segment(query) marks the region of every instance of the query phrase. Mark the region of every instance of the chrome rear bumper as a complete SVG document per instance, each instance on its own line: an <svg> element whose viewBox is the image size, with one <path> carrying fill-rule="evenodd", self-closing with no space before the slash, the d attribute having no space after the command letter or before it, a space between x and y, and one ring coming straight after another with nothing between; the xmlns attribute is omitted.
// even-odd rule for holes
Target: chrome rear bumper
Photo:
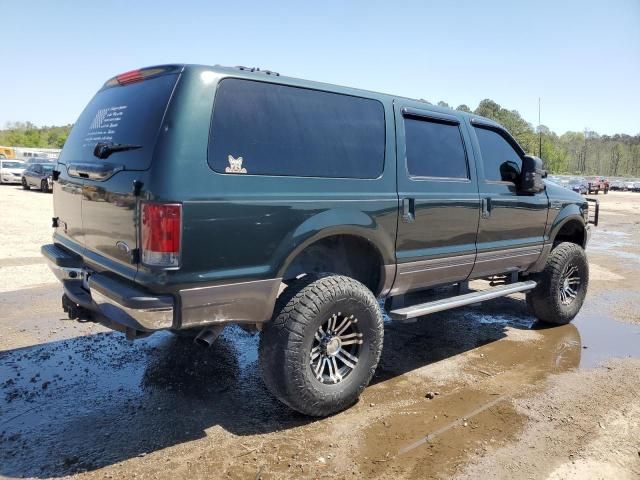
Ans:
<svg viewBox="0 0 640 480"><path fill-rule="evenodd" d="M81 257L54 244L42 246L41 251L52 271L63 284L66 296L81 307L99 315L111 322L139 331L154 331L174 327L174 319L175 301L172 295L155 295L142 289L138 286L122 280L108 273L91 273L85 268Z"/></svg>

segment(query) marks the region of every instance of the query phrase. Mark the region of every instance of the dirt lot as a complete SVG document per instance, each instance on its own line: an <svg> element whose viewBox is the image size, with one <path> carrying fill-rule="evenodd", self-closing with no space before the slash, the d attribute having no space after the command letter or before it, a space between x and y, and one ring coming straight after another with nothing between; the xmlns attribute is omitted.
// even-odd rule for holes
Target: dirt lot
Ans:
<svg viewBox="0 0 640 480"><path fill-rule="evenodd" d="M205 351L164 333L131 343L95 324L66 321L60 306L61 290L39 255L40 244L50 241L51 195L1 185L0 204L5 212L0 244L0 477L151 478L479 478L640 478L640 241L640 194L612 192L602 196L602 220L588 248L592 276L587 301L573 325L544 329L527 314L521 295L427 317L413 324L386 324L384 354L376 376L357 406L325 420L312 420L288 411L268 394L259 377L256 362L257 337L230 327L215 346Z"/></svg>

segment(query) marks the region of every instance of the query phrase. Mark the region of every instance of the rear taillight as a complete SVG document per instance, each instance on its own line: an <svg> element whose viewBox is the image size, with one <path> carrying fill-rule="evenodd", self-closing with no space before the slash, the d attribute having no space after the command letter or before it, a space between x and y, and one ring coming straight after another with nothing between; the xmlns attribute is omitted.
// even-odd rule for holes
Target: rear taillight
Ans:
<svg viewBox="0 0 640 480"><path fill-rule="evenodd" d="M116 76L116 79L119 84L123 85L140 81L144 80L144 76L142 74L141 70L134 70L127 72L123 73Z"/></svg>
<svg viewBox="0 0 640 480"><path fill-rule="evenodd" d="M146 203L142 203L141 240L141 256L143 264L150 266L169 267L179 267L180 261L182 218L182 206L178 204Z"/></svg>

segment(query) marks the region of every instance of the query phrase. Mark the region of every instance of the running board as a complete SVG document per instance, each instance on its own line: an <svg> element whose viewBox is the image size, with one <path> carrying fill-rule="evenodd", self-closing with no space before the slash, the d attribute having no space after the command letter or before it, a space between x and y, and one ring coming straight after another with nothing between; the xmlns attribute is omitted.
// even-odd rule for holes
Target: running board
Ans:
<svg viewBox="0 0 640 480"><path fill-rule="evenodd" d="M529 280L490 288L485 290L472 292L465 294L394 310L388 312L392 320L401 321L410 319L433 313L480 302L516 293L530 290L536 287L536 281Z"/></svg>

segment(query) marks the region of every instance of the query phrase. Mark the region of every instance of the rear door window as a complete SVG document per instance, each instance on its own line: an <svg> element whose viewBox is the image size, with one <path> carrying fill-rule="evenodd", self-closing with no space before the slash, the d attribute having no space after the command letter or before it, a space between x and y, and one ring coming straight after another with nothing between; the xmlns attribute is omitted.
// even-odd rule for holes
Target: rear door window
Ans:
<svg viewBox="0 0 640 480"><path fill-rule="evenodd" d="M220 83L215 99L208 159L210 165L216 172L266 175L373 179L381 175L384 162L385 136L384 110L382 104L376 100L328 92L240 79L226 79Z"/></svg>
<svg viewBox="0 0 640 480"><path fill-rule="evenodd" d="M100 142L112 142L116 144L126 144L143 145L140 149L114 153L105 161L122 165L129 170L144 170L150 166L156 138L167 106L179 74L165 74L134 83L103 88L92 99L80 116L66 142L59 159L59 163L78 163L106 162L92 155L95 145Z"/></svg>
<svg viewBox="0 0 640 480"><path fill-rule="evenodd" d="M459 125L441 121L420 118L406 117L404 118L407 165L409 176L438 178L465 179L469 177L465 150Z"/></svg>

